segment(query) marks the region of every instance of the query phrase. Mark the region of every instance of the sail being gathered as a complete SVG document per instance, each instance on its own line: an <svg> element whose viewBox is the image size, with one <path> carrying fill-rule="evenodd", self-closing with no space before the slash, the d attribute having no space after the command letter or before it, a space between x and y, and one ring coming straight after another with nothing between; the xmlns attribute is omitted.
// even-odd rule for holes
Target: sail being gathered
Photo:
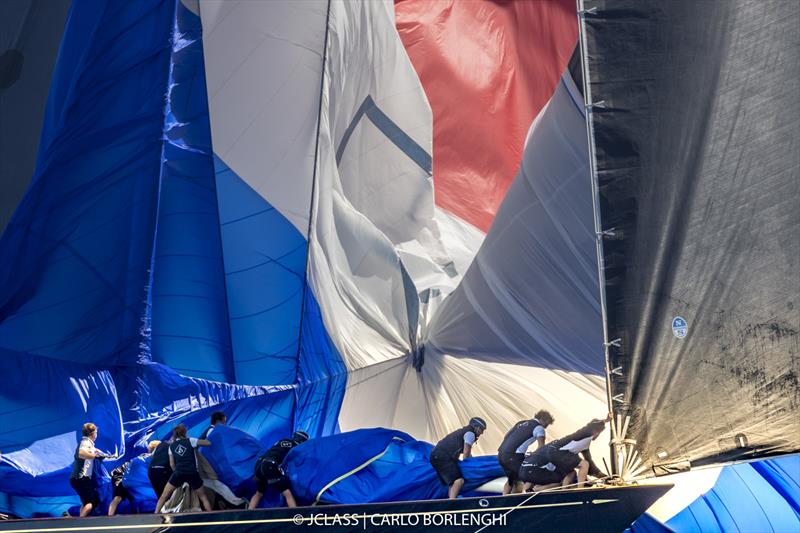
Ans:
<svg viewBox="0 0 800 533"><path fill-rule="evenodd" d="M706 7L720 30L713 39L689 13L657 7L646 15L586 5L585 84L575 48L575 2L355 2L347 0L165 0L139 3L120 0L97 6L73 3L53 76L33 181L0 240L0 425L0 510L20 515L59 514L75 500L67 481L78 429L90 419L101 428L96 446L128 460L183 421L194 434L214 409L225 408L228 424L247 433L253 451L301 429L316 437L379 426L434 442L475 415L487 419L490 428L477 444L476 453L494 454L506 427L544 407L556 415L548 438L560 437L608 411L603 341L612 341L612 390L621 422L646 467L702 461L733 450L732 458L797 450L796 326L797 184L797 103L788 98L798 74L797 57L777 54L782 70L767 80L768 104L749 101L755 86L738 59L751 46L766 57L789 23L768 17L750 31L756 8ZM603 32L638 32L644 24L654 56L618 51ZM597 234L605 237L606 284L598 283ZM662 58L657 51L678 44L703 51ZM599 180L602 227L595 227L593 176ZM602 289L608 297L608 338L604 339ZM454 100L450 82L465 96Z"/></svg>
<svg viewBox="0 0 800 533"><path fill-rule="evenodd" d="M199 426L213 409L224 406L230 423L267 442L300 427L315 436L370 426L393 427L431 441L478 413L500 426L555 403L551 398L570 393L588 406L601 405L600 355L556 340L564 331L529 327L532 316L518 316L510 332L518 341L470 351L446 338L451 322L442 306L442 326L432 326L435 315L468 272L485 234L435 201L432 150L432 117L426 96L395 27L394 5L389 2L252 2L169 0L154 3L111 2L101 11L77 2L71 10L49 98L37 169L29 190L0 241L0 346L10 379L0 393L0 491L4 508L20 516L37 512L44 494L55 507L72 493L65 481L77 429L90 418L101 428L97 446L126 458L140 452L148 438L165 436L176 421ZM585 176L575 88L558 79L559 93L541 124L532 126L530 143L545 151L557 113L569 112L572 140L549 147L569 153L569 164L548 170L543 194L558 196L556 182L577 183ZM496 297L521 288L486 249L480 272L497 271ZM557 238L567 257L584 255L580 223ZM511 204L491 243L522 229ZM483 452L492 452L502 433L498 430L480 443ZM535 386L538 394L521 398L509 389ZM564 416L562 432L583 421L581 416ZM523 349L527 334L541 340L537 348ZM487 282L476 270L472 287ZM31 392L35 385L51 392L44 396ZM517 187L524 189L530 178L520 176Z"/></svg>

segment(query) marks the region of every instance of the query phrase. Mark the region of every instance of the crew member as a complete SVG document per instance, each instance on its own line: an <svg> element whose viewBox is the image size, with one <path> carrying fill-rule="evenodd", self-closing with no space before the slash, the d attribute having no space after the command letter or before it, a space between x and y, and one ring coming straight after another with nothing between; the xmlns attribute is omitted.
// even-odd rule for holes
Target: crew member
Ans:
<svg viewBox="0 0 800 533"><path fill-rule="evenodd" d="M214 411L211 416L210 424L201 434L199 438L202 439L208 439L209 436L215 428L217 424L222 425L226 425L227 421L227 417L223 411Z"/></svg>
<svg viewBox="0 0 800 533"><path fill-rule="evenodd" d="M607 475L599 469L593 461L589 449L592 441L596 439L604 429L606 420L594 419L588 424L574 433L563 438L550 442L525 458L519 472L519 480L525 482L525 490L529 490L533 485L533 490L539 491L560 486L566 486L572 484L575 478L575 469L578 469L577 488L583 487L588 475L595 477L603 477Z"/></svg>
<svg viewBox="0 0 800 533"><path fill-rule="evenodd" d="M465 481L459 465L459 456L463 454L463 459L468 459L471 455L472 446L483 433L487 426L485 421L477 416L470 419L469 424L449 434L437 443L430 454L430 462L445 485L449 487L447 496L451 499L456 499Z"/></svg>
<svg viewBox="0 0 800 533"><path fill-rule="evenodd" d="M70 479L70 484L77 493L81 501L79 517L85 517L98 507L100 502L95 473L96 466L95 461L100 462L107 457L95 448L94 443L97 437L97 426L92 423L85 423L82 428L82 438L75 451L73 467Z"/></svg>
<svg viewBox="0 0 800 533"><path fill-rule="evenodd" d="M123 499L127 499L132 507L133 503L133 497L123 483L123 478L128 471L131 465L131 461L128 461L112 470L111 475L113 490L113 498L109 506L108 516L114 516L119 504ZM160 443L157 439L148 443L148 452L139 456L144 458L152 454L153 452Z"/></svg>
<svg viewBox="0 0 800 533"><path fill-rule="evenodd" d="M168 439L163 441L154 441L159 443L154 449L151 460L148 466L148 478L155 493L156 497L160 496L163 492L169 480L173 473L172 467L170 466L169 451L169 446L172 442L172 436Z"/></svg>
<svg viewBox="0 0 800 533"><path fill-rule="evenodd" d="M256 482L257 490L250 500L248 509L257 509L265 491L269 487L283 495L288 507L296 507L297 505L290 486L290 482L283 469L283 462L291 449L309 439L308 433L302 431L296 431L290 439L282 439L277 442L257 460L254 471L254 477Z"/></svg>
<svg viewBox="0 0 800 533"><path fill-rule="evenodd" d="M507 481L503 490L504 495L521 491L521 485L518 481L519 470L529 447L536 440L539 449L544 445L546 433L544 429L553 423L553 417L547 410L539 410L533 419L519 421L507 432L498 450L498 460L507 476Z"/></svg>
<svg viewBox="0 0 800 533"><path fill-rule="evenodd" d="M173 431L173 441L168 447L169 461L173 472L156 505L155 513L158 513L175 489L187 482L191 489L197 491L199 497L204 510L211 510L210 502L197 468L197 460L195 454L195 448L202 446L210 446L211 444L208 440L191 438L187 437L187 428L182 424L178 424Z"/></svg>

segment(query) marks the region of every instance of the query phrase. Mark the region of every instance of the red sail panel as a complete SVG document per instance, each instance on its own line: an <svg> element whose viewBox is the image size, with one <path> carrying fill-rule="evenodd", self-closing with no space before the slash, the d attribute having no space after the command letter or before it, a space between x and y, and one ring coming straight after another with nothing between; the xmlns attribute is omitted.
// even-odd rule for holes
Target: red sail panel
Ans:
<svg viewBox="0 0 800 533"><path fill-rule="evenodd" d="M400 35L427 94L434 115L433 167L437 204L484 231L489 229L498 208L518 169L526 133L532 121L549 99L565 68L577 40L576 6L574 0L557 0L534 2L474 1L435 1L396 0L396 23Z"/></svg>

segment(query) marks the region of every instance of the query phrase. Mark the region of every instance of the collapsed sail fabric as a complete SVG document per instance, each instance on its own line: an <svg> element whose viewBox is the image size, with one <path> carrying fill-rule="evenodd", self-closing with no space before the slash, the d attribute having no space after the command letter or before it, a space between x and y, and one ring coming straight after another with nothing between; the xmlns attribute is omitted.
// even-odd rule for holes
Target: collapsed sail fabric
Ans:
<svg viewBox="0 0 800 533"><path fill-rule="evenodd" d="M0 233L4 229L30 182L37 156L37 149L48 90L69 6L71 0L8 0L0 3L0 187Z"/></svg>
<svg viewBox="0 0 800 533"><path fill-rule="evenodd" d="M11 514L58 513L78 500L65 481L81 424L91 420L100 427L101 447L125 460L140 454L149 438L165 438L176 422L185 422L197 436L213 410L223 408L230 423L264 444L303 428L315 437L365 427L391 427L432 443L476 414L489 420L490 428L477 444L478 453L493 454L507 426L547 406L557 415L550 436L564 435L604 412L594 279L586 259L595 245L587 211L569 207L570 194L585 208L591 199L577 187L587 174L581 104L569 75L551 80L554 96L530 129L523 166L488 235L436 204L433 178L431 108L396 30L392 3L328 1L278 2L164 0L150 3L106 2L100 10L86 3L73 4L54 73L33 182L0 241L0 347L16 379L0 391L0 421L9 439L0 459L0 502ZM61 393L66 402L25 389L32 384ZM518 39L517 28L508 23L498 35ZM22 485L32 494L48 494L36 507ZM51 458L40 465L39 450Z"/></svg>
<svg viewBox="0 0 800 533"><path fill-rule="evenodd" d="M519 419L532 417L536 409L547 408L557 417L551 433L565 435L605 412L601 323L596 276L595 244L582 98L568 73L564 75L546 107L530 128L520 169L482 246L457 290L445 299L433 315L427 334L423 376L438 371L449 384L441 391L464 416L486 410L502 429L491 437L497 445L504 431ZM438 431L447 419L443 413L433 413ZM471 398L459 395L466 390L482 390L482 394Z"/></svg>
<svg viewBox="0 0 800 533"><path fill-rule="evenodd" d="M447 497L447 488L441 481L429 461L432 445L398 431L381 428L367 428L311 440L292 450L287 457L286 463L294 492L300 500L306 503L322 502L334 504L421 500ZM503 474L495 455L471 457L460 462L465 481L464 494Z"/></svg>
<svg viewBox="0 0 800 533"><path fill-rule="evenodd" d="M592 109L590 121L602 230L614 230L604 243L609 342L619 338L619 346L610 346L610 365L616 369L611 385L622 438L634 439L643 470L658 474L693 464L800 451L798 327L800 323L800 210L800 104L796 98L800 76L800 14L790 2L623 2L581 1L587 99Z"/></svg>
<svg viewBox="0 0 800 533"><path fill-rule="evenodd" d="M677 533L739 531L753 531L774 532L795 531L800 529L800 456L795 455L769 459L717 468L713 485L699 497L684 506L663 508L661 502L631 525L628 531L635 533L660 533L673 531ZM670 477L685 476L695 473L688 473ZM677 485L673 492L681 487Z"/></svg>
<svg viewBox="0 0 800 533"><path fill-rule="evenodd" d="M180 420L198 432L212 410L224 406L230 423L270 441L299 427L316 436L368 422L369 403L342 411L346 384L364 378L357 373L387 362L407 365L419 337L419 300L416 285L452 289L460 278L455 261L442 244L433 201L430 152L430 109L395 30L392 3L308 2L201 2L166 0L152 3L109 2L100 7L77 3L71 10L49 96L37 167L30 188L0 240L0 343L11 379L0 393L0 416L6 440L0 462L3 510L12 514L57 513L78 500L67 484L68 469L82 423L93 420L100 428L100 447L124 460L142 452L147 439L163 437ZM380 381L379 401L401 403L386 394L400 383ZM21 489L50 499L34 508Z"/></svg>
<svg viewBox="0 0 800 533"><path fill-rule="evenodd" d="M402 501L447 497L447 488L439 479L429 460L432 445L399 431L380 428L367 428L310 440L291 450L284 464L284 469L291 481L293 494L300 504L308 505L320 503L336 504ZM247 432L229 426L218 426L209 437L212 446L203 449L202 453L216 471L220 480L239 496L249 498L256 490L253 474L256 461L275 442L257 439ZM136 508L144 512L152 512L157 501L147 478L148 456L134 459L122 482L133 494ZM496 456L471 457L462 463L466 493L503 474ZM280 506L280 495L274 491L266 491L260 507Z"/></svg>

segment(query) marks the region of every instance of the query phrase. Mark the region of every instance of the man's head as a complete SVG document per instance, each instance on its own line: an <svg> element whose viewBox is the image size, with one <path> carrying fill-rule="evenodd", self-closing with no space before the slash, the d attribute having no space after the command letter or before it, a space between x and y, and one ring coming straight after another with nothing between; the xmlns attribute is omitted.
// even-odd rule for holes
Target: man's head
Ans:
<svg viewBox="0 0 800 533"><path fill-rule="evenodd" d="M83 424L82 431L82 437L88 437L94 441L97 437L97 426L90 422Z"/></svg>
<svg viewBox="0 0 800 533"><path fill-rule="evenodd" d="M549 411L545 410L539 410L535 415L535 419L544 427L550 426L554 421L554 417Z"/></svg>
<svg viewBox="0 0 800 533"><path fill-rule="evenodd" d="M604 430L606 421L599 419L594 419L586 426L591 432L592 436L592 440L595 440L602 432Z"/></svg>
<svg viewBox="0 0 800 533"><path fill-rule="evenodd" d="M148 452L151 453L156 449L161 442L160 440L154 440L149 442L147 448L148 448Z"/></svg>
<svg viewBox="0 0 800 533"><path fill-rule="evenodd" d="M214 411L211 416L211 425L216 425L218 424L225 425L227 421L227 417L223 411Z"/></svg>
<svg viewBox="0 0 800 533"><path fill-rule="evenodd" d="M472 428L476 436L479 436L486 430L487 426L486 422L480 417L474 417L470 419L469 424Z"/></svg>
<svg viewBox="0 0 800 533"><path fill-rule="evenodd" d="M292 438L297 444L301 444L306 441L309 440L309 436L305 431L299 430L294 432Z"/></svg>
<svg viewBox="0 0 800 533"><path fill-rule="evenodd" d="M187 427L182 423L176 426L173 430L173 439L178 440L176 439L187 438Z"/></svg>

